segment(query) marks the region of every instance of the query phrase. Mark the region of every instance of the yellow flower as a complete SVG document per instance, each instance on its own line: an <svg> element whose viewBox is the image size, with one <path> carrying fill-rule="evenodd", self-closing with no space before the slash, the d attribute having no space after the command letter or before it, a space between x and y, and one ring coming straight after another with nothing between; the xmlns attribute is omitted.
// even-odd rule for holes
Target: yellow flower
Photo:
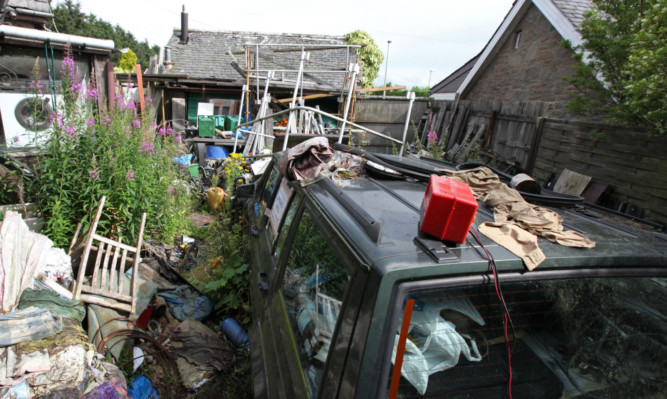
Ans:
<svg viewBox="0 0 667 399"><path fill-rule="evenodd" d="M242 170L244 169L240 166L238 166L236 167L240 170Z"/></svg>

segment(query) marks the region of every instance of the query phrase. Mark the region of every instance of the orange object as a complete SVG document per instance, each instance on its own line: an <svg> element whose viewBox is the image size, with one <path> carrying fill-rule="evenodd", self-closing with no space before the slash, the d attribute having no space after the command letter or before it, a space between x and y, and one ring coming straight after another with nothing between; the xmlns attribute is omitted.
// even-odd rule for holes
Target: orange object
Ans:
<svg viewBox="0 0 667 399"><path fill-rule="evenodd" d="M225 191L219 187L212 187L206 190L207 200L209 207L212 211L217 211L223 207L226 200L226 196L227 196Z"/></svg>
<svg viewBox="0 0 667 399"><path fill-rule="evenodd" d="M463 243L474 220L478 205L469 186L462 182L445 177L432 175L423 200L421 211L420 230L425 233L444 241Z"/></svg>
<svg viewBox="0 0 667 399"><path fill-rule="evenodd" d="M412 313L415 301L413 298L406 301L406 302L397 349L396 358L394 362L394 368L390 385L389 398L393 399L397 398L397 394L400 380L402 365L411 318Z"/></svg>
<svg viewBox="0 0 667 399"><path fill-rule="evenodd" d="M136 67L137 85L139 90L140 102L140 109L142 114L144 114L145 110L145 101L143 87L142 75L141 70L141 66L140 64L136 64L135 69Z"/></svg>

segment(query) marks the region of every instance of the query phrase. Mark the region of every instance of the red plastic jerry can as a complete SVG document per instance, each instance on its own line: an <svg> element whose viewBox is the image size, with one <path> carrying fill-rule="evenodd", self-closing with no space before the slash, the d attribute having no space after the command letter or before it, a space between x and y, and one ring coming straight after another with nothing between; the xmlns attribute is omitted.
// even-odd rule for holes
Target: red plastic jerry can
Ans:
<svg viewBox="0 0 667 399"><path fill-rule="evenodd" d="M442 241L448 241L458 243L463 243L474 220L478 205L470 188L467 184L442 176L432 175L429 182L422 204L421 210L420 231L437 238Z"/></svg>

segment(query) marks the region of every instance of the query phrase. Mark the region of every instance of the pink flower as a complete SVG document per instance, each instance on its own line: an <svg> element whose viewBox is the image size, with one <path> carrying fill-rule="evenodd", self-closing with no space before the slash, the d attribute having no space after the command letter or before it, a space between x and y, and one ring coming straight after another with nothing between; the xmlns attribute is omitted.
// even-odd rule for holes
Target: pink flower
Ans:
<svg viewBox="0 0 667 399"><path fill-rule="evenodd" d="M75 136L76 135L76 131L74 127L70 126L66 126L64 130L65 133L71 136Z"/></svg>
<svg viewBox="0 0 667 399"><path fill-rule="evenodd" d="M71 87L71 91L75 93L80 92L82 89L82 83L73 83Z"/></svg>
<svg viewBox="0 0 667 399"><path fill-rule="evenodd" d="M94 118L90 117L92 118L87 119L86 121L86 125L90 127L95 126L96 123Z"/></svg>
<svg viewBox="0 0 667 399"><path fill-rule="evenodd" d="M98 95L98 93L96 89L94 88L89 88L86 93L86 98L91 99L97 99Z"/></svg>
<svg viewBox="0 0 667 399"><path fill-rule="evenodd" d="M154 148L155 150L154 144L151 142L149 142L143 141L139 149L140 152L143 152L151 155L155 153Z"/></svg>
<svg viewBox="0 0 667 399"><path fill-rule="evenodd" d="M167 192L169 195L173 195L174 193L174 189L173 187L169 187L167 190Z"/></svg>
<svg viewBox="0 0 667 399"><path fill-rule="evenodd" d="M42 88L43 88L42 84L38 81L35 81L30 83L30 88L34 90L38 90L37 91L41 96L43 93Z"/></svg>
<svg viewBox="0 0 667 399"><path fill-rule="evenodd" d="M19 136L14 136L13 139L14 143L15 142L21 141L20 140Z"/></svg>
<svg viewBox="0 0 667 399"><path fill-rule="evenodd" d="M100 174L99 170L94 169L90 169L89 172L89 177L94 180L98 180L100 176Z"/></svg>
<svg viewBox="0 0 667 399"><path fill-rule="evenodd" d="M436 144L438 140L437 133L434 131L429 131L428 135L427 136L428 141L428 145L434 145Z"/></svg>
<svg viewBox="0 0 667 399"><path fill-rule="evenodd" d="M127 111L128 110L136 110L136 105L134 101L133 100L129 100L126 106Z"/></svg>
<svg viewBox="0 0 667 399"><path fill-rule="evenodd" d="M180 135L176 135L175 137L174 135L174 140L177 144L178 143L182 142L182 137Z"/></svg>
<svg viewBox="0 0 667 399"><path fill-rule="evenodd" d="M133 126L137 129L139 129L141 126L141 121L137 118L136 117L133 121Z"/></svg>
<svg viewBox="0 0 667 399"><path fill-rule="evenodd" d="M133 181L135 180L135 176L133 171L131 169L130 171L126 173L126 176L127 180Z"/></svg>
<svg viewBox="0 0 667 399"><path fill-rule="evenodd" d="M156 134L161 136L165 136L166 135L166 131L164 127L163 127L159 129Z"/></svg>

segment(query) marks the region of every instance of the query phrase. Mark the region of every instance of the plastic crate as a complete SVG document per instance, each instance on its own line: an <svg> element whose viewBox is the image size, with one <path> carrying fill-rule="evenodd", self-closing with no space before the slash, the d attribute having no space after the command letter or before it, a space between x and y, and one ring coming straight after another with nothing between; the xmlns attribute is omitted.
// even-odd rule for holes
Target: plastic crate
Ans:
<svg viewBox="0 0 667 399"><path fill-rule="evenodd" d="M225 130L228 131L234 131L237 127L239 124L239 117L237 116L226 116L225 119Z"/></svg>
<svg viewBox="0 0 667 399"><path fill-rule="evenodd" d="M198 125L199 137L214 137L215 133L215 118L212 116L198 116Z"/></svg>

